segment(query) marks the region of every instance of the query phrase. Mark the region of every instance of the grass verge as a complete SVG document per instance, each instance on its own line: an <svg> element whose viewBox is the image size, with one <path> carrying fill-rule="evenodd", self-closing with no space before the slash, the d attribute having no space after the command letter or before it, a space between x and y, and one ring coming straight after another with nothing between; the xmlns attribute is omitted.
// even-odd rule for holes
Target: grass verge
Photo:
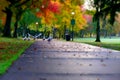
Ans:
<svg viewBox="0 0 120 80"><path fill-rule="evenodd" d="M32 41L23 41L22 39L18 39L6 38L1 38L0 36L0 75L4 74L11 65L12 65L14 61L18 59L21 54L34 42Z"/></svg>
<svg viewBox="0 0 120 80"><path fill-rule="evenodd" d="M118 50L120 51L120 38L118 38L114 37L114 38L109 39L111 38L101 38L101 42L95 42L95 38L77 38L73 40L76 42L80 42L89 44L97 46L111 49Z"/></svg>

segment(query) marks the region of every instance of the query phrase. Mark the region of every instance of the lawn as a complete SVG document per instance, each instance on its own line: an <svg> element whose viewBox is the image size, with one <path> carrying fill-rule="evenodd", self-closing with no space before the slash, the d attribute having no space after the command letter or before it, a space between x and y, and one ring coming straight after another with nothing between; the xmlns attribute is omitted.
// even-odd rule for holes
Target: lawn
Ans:
<svg viewBox="0 0 120 80"><path fill-rule="evenodd" d="M19 56L34 42L32 41L24 41L21 39L6 38L1 38L0 36L0 75L5 73L10 66L11 66L16 59L18 59Z"/></svg>
<svg viewBox="0 0 120 80"><path fill-rule="evenodd" d="M101 38L101 42L95 42L95 38L75 38L74 41L76 42L80 42L89 44L102 47L107 48L114 49L115 50L119 50L120 52L120 37L114 37L112 38Z"/></svg>

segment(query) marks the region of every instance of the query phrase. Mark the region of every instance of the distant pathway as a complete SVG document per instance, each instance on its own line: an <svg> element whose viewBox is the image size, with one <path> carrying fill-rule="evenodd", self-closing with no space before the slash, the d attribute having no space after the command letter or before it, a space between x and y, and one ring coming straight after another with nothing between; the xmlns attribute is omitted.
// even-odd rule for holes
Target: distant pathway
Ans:
<svg viewBox="0 0 120 80"><path fill-rule="evenodd" d="M24 53L11 67L6 74L0 77L0 80L120 80L120 52L118 51L107 49L97 47L85 44L79 43L69 42L65 42L54 40L50 42L50 43L46 41L38 40L28 49L24 52Z"/></svg>

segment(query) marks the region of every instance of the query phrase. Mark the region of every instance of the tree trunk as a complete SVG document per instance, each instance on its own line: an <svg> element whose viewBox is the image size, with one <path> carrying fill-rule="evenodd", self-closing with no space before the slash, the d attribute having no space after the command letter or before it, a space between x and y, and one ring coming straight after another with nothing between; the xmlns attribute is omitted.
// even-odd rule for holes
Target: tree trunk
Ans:
<svg viewBox="0 0 120 80"><path fill-rule="evenodd" d="M18 12L16 14L16 21L14 25L14 30L13 37L16 38L17 38L17 33L18 23L21 17L23 12L24 12L20 6L18 9Z"/></svg>
<svg viewBox="0 0 120 80"><path fill-rule="evenodd" d="M14 26L14 30L13 37L16 38L17 38L17 30L18 26L18 22L17 19Z"/></svg>
<svg viewBox="0 0 120 80"><path fill-rule="evenodd" d="M82 30L80 32L80 38L84 38L84 32L86 31Z"/></svg>
<svg viewBox="0 0 120 80"><path fill-rule="evenodd" d="M14 30L13 37L16 38L17 38L17 34L18 22L20 19L22 13L18 13L17 15L16 13L16 21L14 25Z"/></svg>
<svg viewBox="0 0 120 80"><path fill-rule="evenodd" d="M97 23L96 34L96 41L94 42L101 42L100 39L100 21L98 17Z"/></svg>
<svg viewBox="0 0 120 80"><path fill-rule="evenodd" d="M106 28L105 30L106 22L106 16L104 15L102 27L103 29L103 33L105 39L106 36Z"/></svg>
<svg viewBox="0 0 120 80"><path fill-rule="evenodd" d="M6 21L3 34L4 37L11 37L11 32L10 27L11 25L12 13L11 9L8 8L7 7L5 12L6 14Z"/></svg>
<svg viewBox="0 0 120 80"><path fill-rule="evenodd" d="M66 39L66 24L65 22L64 29L64 39Z"/></svg>

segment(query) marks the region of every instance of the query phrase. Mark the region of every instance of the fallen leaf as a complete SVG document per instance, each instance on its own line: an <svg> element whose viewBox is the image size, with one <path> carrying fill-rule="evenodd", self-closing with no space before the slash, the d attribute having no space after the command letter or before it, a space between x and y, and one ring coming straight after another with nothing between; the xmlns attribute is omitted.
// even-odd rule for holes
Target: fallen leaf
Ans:
<svg viewBox="0 0 120 80"><path fill-rule="evenodd" d="M105 67L106 65L107 64L103 64L101 65Z"/></svg>
<svg viewBox="0 0 120 80"><path fill-rule="evenodd" d="M76 54L73 54L73 56L76 56Z"/></svg>
<svg viewBox="0 0 120 80"><path fill-rule="evenodd" d="M36 49L38 48L34 48L34 51L38 50Z"/></svg>
<svg viewBox="0 0 120 80"><path fill-rule="evenodd" d="M103 62L105 60L102 59L99 61Z"/></svg>
<svg viewBox="0 0 120 80"><path fill-rule="evenodd" d="M40 80L48 80L45 78L40 78Z"/></svg>
<svg viewBox="0 0 120 80"><path fill-rule="evenodd" d="M83 64L80 64L81 67Z"/></svg>
<svg viewBox="0 0 120 80"><path fill-rule="evenodd" d="M22 68L20 67L18 67L18 70L22 70Z"/></svg>
<svg viewBox="0 0 120 80"><path fill-rule="evenodd" d="M98 77L97 80L100 80Z"/></svg>
<svg viewBox="0 0 120 80"><path fill-rule="evenodd" d="M92 64L89 64L89 66L92 66Z"/></svg>

